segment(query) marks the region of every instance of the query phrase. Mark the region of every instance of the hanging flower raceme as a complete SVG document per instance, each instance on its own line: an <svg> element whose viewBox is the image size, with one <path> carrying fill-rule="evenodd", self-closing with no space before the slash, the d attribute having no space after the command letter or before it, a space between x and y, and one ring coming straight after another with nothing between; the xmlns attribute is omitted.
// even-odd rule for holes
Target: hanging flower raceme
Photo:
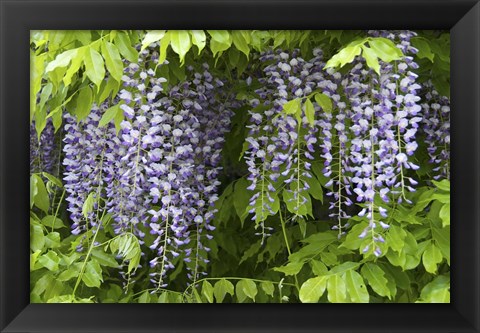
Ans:
<svg viewBox="0 0 480 333"><path fill-rule="evenodd" d="M59 149L55 135L55 129L51 118L48 118L45 127L40 136L40 140L38 140L37 132L35 128L35 122L34 120L30 126L30 171L31 173L44 171L50 174L57 175L58 173L59 155Z"/></svg>
<svg viewBox="0 0 480 333"><path fill-rule="evenodd" d="M82 211L86 199L90 196L95 203L94 206L95 210L98 208L99 202L103 194L103 189L105 185L104 166L105 155L107 152L109 139L115 135L115 130L112 126L101 128L97 127L103 113L106 109L108 105L104 104L99 107L94 106L87 118L78 122L75 117L67 113L64 116L64 132L65 132L63 149L64 157L63 161L64 169L64 184L70 217L73 222L72 227L72 233L77 235L86 230L87 223L91 226L96 226L99 221L99 216L96 211L89 212L87 217Z"/></svg>
<svg viewBox="0 0 480 333"><path fill-rule="evenodd" d="M434 172L433 178L437 180L442 179L450 179L450 101L448 97L443 96L434 89L433 84L429 81L424 86L426 91L425 96L425 103L422 104L423 114L422 129L425 134L425 141L427 145L427 151L430 157L429 163L434 164L433 172Z"/></svg>

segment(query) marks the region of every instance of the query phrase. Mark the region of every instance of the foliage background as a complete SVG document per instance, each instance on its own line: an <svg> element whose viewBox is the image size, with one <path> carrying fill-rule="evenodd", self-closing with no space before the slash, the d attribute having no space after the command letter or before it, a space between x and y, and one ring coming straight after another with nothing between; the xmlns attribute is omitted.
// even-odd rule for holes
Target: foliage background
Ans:
<svg viewBox="0 0 480 333"><path fill-rule="evenodd" d="M248 107L236 109L223 153L220 197L216 204L218 210L213 223L216 227L209 245L208 276L188 286L180 258L175 270L169 273L169 286L153 294L137 238L131 234L117 236L107 228L95 230L77 236L70 233L70 222L65 209L65 192L63 188L61 164L47 174L41 167L31 174L31 302L38 302L303 302L449 302L450 240L450 186L448 180L432 181L432 167L420 139L416 157L421 168L415 173L419 182L416 192L406 194L413 204L404 203L390 207L388 219L390 226L379 259L371 253L361 253L362 240L358 237L367 223L361 217L355 216L345 237L339 238L328 215L327 197L318 194L304 215L305 219L293 222L286 204L275 215L269 217L269 223L276 226L264 244L255 233L255 225L247 216L250 195L247 186L245 161L240 157L244 150L244 139L247 135ZM185 66L207 62L212 72L228 79L238 100L247 100L255 97L255 82L250 86L242 82L259 69L258 54L269 49L298 50L305 59L310 59L314 47L322 47L325 58L334 60L331 64L341 71L348 71L353 57L339 57L341 51L368 37L363 31L36 31L31 34L31 120L39 140L50 118L55 128L57 143L61 141L63 113L70 112L80 119L86 119L93 105L114 98L119 90L124 68L123 58L134 62L138 56L137 44L144 48L159 42L160 63L167 58L169 66L162 66L160 75L167 78L166 89L186 79ZM418 72L420 84L430 80L441 95L449 97L449 34L441 31L420 31L411 43L419 50L414 59L421 66ZM104 118L104 122L114 122L117 127L124 115L116 108ZM134 279L124 279L118 272L121 262L127 262L127 271L135 271ZM321 171L314 170L321 194L328 189L327 182ZM77 245L86 241L90 244L101 243L110 247L93 245L77 252ZM377 53L368 65L373 68L383 58ZM93 203L85 203L85 212L93 210ZM108 224L109 215L105 214L103 224ZM367 57L364 50L358 57Z"/></svg>

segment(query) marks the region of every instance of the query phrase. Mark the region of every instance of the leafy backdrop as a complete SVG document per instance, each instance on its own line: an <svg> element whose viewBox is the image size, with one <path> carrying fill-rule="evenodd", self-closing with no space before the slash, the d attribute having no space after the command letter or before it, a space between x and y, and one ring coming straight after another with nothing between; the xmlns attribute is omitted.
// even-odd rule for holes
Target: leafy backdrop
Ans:
<svg viewBox="0 0 480 333"><path fill-rule="evenodd" d="M30 216L31 244L31 302L192 302L450 302L449 66L449 34L441 31L188 31L111 31L32 31L30 49L31 61L30 110L31 132Z"/></svg>

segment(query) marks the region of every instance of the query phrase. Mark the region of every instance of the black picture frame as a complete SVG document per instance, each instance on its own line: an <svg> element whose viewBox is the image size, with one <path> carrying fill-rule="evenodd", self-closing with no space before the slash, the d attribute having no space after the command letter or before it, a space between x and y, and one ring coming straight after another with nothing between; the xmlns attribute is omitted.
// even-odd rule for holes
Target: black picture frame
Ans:
<svg viewBox="0 0 480 333"><path fill-rule="evenodd" d="M368 1L356 0L261 0L195 1L191 0L163 1L141 0L108 1L42 0L0 0L1 47L0 118L0 326L1 332L283 332L480 332L480 233L480 172L480 2L473 0ZM177 29L239 29L448 29L451 33L451 67L452 141L451 156L452 184L452 247L451 304L344 304L340 305L324 304L217 304L200 305L183 304L29 304L29 292L28 161L29 57L28 53L29 31L39 29L132 29L148 29L162 28Z"/></svg>

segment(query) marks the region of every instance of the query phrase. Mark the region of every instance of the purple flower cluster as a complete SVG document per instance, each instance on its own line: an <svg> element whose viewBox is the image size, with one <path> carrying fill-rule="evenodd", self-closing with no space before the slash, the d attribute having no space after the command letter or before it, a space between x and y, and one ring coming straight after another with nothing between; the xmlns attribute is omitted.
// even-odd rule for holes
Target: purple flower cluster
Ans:
<svg viewBox="0 0 480 333"><path fill-rule="evenodd" d="M51 118L48 118L45 127L40 136L40 140L38 140L37 133L34 120L30 126L30 172L33 173L43 171L53 175L57 175L59 159L59 150L55 135L55 129Z"/></svg>
<svg viewBox="0 0 480 333"><path fill-rule="evenodd" d="M423 115L422 129L425 134L425 141L427 145L427 150L430 157L429 163L434 164L434 179L450 179L450 102L449 98L440 94L434 89L433 84L429 81L423 86L426 88L425 103L422 103Z"/></svg>
<svg viewBox="0 0 480 333"><path fill-rule="evenodd" d="M78 123L76 118L68 113L64 114L64 143L63 150L64 156L63 160L64 170L64 186L66 193L67 209L73 222L72 227L72 233L77 235L85 231L90 226L97 226L99 219L99 215L94 212L90 212L86 218L82 213L82 209L86 199L91 193L95 202L94 209L98 208L99 202L103 194L103 189L106 182L109 178L105 175L108 171L104 162L106 154L108 150L108 143L111 138L115 136L115 130L112 126L101 128L98 127L99 120L106 109L108 105L104 104L98 107L95 104L87 118Z"/></svg>
<svg viewBox="0 0 480 333"><path fill-rule="evenodd" d="M248 179L252 184L247 188L253 192L250 202L252 217L256 224L256 228L261 228L262 242L270 228L265 227L265 220L270 215L275 215L279 208L279 200L277 196L277 189L284 189L284 197L287 202L293 204L292 209L295 213L295 218L302 215L306 202L310 200L308 192L310 188L309 179L313 177L311 173L311 162L314 157L318 128L309 124L304 109L300 115L287 114L282 111L285 103L290 100L308 98L322 78L318 76L313 62L308 62L298 56L298 50L294 50L291 55L285 52L267 53L261 56L259 60L272 63L264 68L263 75L259 79L263 87L255 91L264 104L260 105L258 99L251 100L249 135L246 139L249 145L245 155L249 173Z"/></svg>
<svg viewBox="0 0 480 333"><path fill-rule="evenodd" d="M215 213L213 207L218 197L220 162L225 133L229 130L232 113L231 109L237 106L226 93L225 83L212 75L206 63L196 71L192 66L187 69L187 80L164 91L166 79L154 74L157 67L165 66L169 63L158 64L158 55L153 46L139 53L138 63L127 63L122 79L123 86L115 100L123 112L124 117L118 135L112 123L98 129L98 123L106 107L94 108L86 119L77 124L72 116L67 115L65 129L65 178L70 212L73 223L73 233L78 234L85 230L87 225L95 225L97 216L91 213L87 222L82 214L82 207L88 195L93 193L105 203L103 208L112 216L115 234L133 233L140 239L140 243L154 252L153 258L148 258L151 270L150 279L159 289L166 286L167 272L175 268L176 262L183 258L189 271L188 277L195 282L203 273L202 268L208 262L206 240L211 239L211 232L214 228L211 223ZM153 236L153 241L144 244L145 230Z"/></svg>
<svg viewBox="0 0 480 333"><path fill-rule="evenodd" d="M306 215L302 210L308 195L311 163L315 163L316 146L320 148L319 153L324 165L323 173L329 180L325 186L332 189L326 195L332 197L330 217L336 218L338 222L334 229L338 229L341 237L348 224L342 222L351 218L346 209L354 200L364 206L359 215L368 219L369 224L359 237L371 237L371 244L363 249L364 253L370 250L378 257L382 253L376 242L383 242L382 231L390 227L381 219L387 216L387 205L380 204L377 198L386 203L392 200L409 202L405 194L415 190L413 186L417 184L408 171L418 169L411 158L418 146L415 139L419 124L422 120L418 92L421 87L416 81L417 76L414 72L418 67L412 56L418 51L410 45L410 40L415 34L409 31L369 31L372 36L388 38L405 54L402 59L393 63L380 63L380 76L368 68L363 58L357 57L349 71L343 75L331 69L324 69L321 49L314 49L314 59L306 61L296 55L296 50L290 55L284 52L263 54L261 60L270 62L259 81L264 86L256 91L263 104L256 100L251 101L248 147L245 156L249 170L248 179L252 182L249 189L253 191L250 204L256 226L264 227L266 216L276 214L276 190L284 187L284 200L295 200L294 215ZM332 112L327 112L314 102L315 114L314 126L310 126L303 110L300 118L282 111L285 103L294 99L301 99L303 104L313 93L320 93L329 97L332 103ZM339 90L345 93L340 97Z"/></svg>

